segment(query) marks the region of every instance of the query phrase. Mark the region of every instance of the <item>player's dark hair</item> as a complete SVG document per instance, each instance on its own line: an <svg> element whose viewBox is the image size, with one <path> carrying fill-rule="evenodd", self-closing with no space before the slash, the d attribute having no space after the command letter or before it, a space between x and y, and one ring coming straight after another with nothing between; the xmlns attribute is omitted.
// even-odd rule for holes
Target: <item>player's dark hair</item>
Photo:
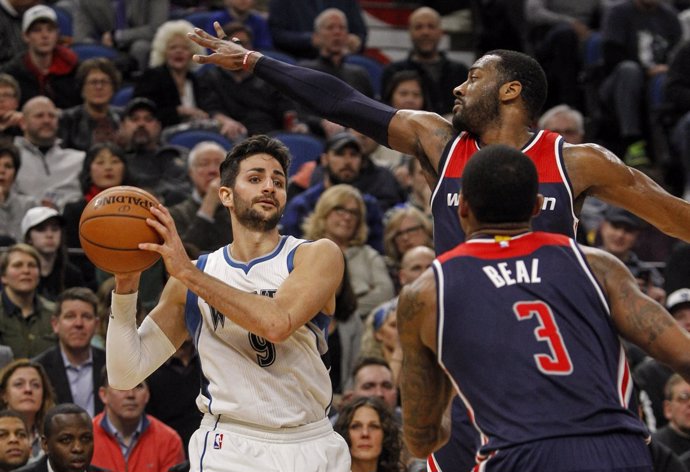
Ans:
<svg viewBox="0 0 690 472"><path fill-rule="evenodd" d="M537 197L538 187L538 180L536 168L532 161L515 148L503 145L492 145L482 149L473 155L463 171L462 194L478 221L482 223L511 223L526 222L530 220Z"/></svg>
<svg viewBox="0 0 690 472"><path fill-rule="evenodd" d="M233 147L227 154L225 160L220 164L221 185L228 187L233 188L239 171L240 163L244 160L254 155L261 154L267 154L273 157L278 161L287 177L291 159L290 153L288 149L283 143L278 140L265 135L255 135L241 142Z"/></svg>
<svg viewBox="0 0 690 472"><path fill-rule="evenodd" d="M46 414L43 423L43 434L47 439L51 436L53 425L53 418L59 415L69 415L67 414L83 415L85 419L85 423L92 427L92 423L90 420L89 414L81 407L72 403L61 403L49 409Z"/></svg>
<svg viewBox="0 0 690 472"><path fill-rule="evenodd" d="M522 90L521 95L525 104L529 119L533 122L537 120L546 100L547 94L547 81L545 73L541 66L535 59L524 53L508 50L498 49L487 52L484 56L491 55L497 56L502 59L497 62L496 69L499 74L499 83L502 84L511 81L519 81L522 85Z"/></svg>

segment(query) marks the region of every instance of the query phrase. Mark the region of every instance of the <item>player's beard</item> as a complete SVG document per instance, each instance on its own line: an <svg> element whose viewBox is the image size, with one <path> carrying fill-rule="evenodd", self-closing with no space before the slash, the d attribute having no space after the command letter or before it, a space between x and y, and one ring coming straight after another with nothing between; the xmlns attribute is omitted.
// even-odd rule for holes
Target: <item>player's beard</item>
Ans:
<svg viewBox="0 0 690 472"><path fill-rule="evenodd" d="M276 227L282 215L283 209L279 207L278 201L274 199L276 205L277 211L268 217L253 208L253 205L266 197L255 198L252 202L240 198L236 193L234 196L234 205L235 215L238 221L244 226L253 231L260 231L264 232L272 230Z"/></svg>
<svg viewBox="0 0 690 472"><path fill-rule="evenodd" d="M500 115L499 108L498 94L499 86L497 85L487 90L483 91L480 97L471 106L467 106L464 101L458 112L453 115L452 120L453 126L457 132L466 131L476 135L480 135L487 125L498 120Z"/></svg>

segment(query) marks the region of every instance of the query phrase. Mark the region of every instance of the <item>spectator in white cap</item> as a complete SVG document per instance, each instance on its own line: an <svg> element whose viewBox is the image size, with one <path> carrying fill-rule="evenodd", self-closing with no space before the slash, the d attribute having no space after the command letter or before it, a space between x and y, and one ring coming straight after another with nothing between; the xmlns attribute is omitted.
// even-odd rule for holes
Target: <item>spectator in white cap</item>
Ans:
<svg viewBox="0 0 690 472"><path fill-rule="evenodd" d="M56 14L53 9L45 5L36 5L25 12L22 19L22 26L23 38L27 46L27 51L17 53L6 65L3 71L13 76L19 82L21 89L21 101L20 106L33 97L41 95L47 96L54 101L57 107L63 109L75 106L81 102L79 90L75 85L75 75L78 62L77 56L73 51L66 47L58 45L59 34Z"/></svg>
<svg viewBox="0 0 690 472"><path fill-rule="evenodd" d="M34 247L38 253L40 261L40 280L38 288L38 293L50 300L56 300L58 296L64 289L77 286L86 286L85 281L81 271L77 266L69 261L64 235L64 219L60 213L52 207L38 206L27 210L21 224L21 229L24 236L24 242Z"/></svg>
<svg viewBox="0 0 690 472"><path fill-rule="evenodd" d="M670 368L647 356L633 371L634 379L641 391L641 405L644 411L646 421L652 432L662 427L668 422L664 412L664 386L673 373ZM666 307L679 325L690 331L690 288L681 288L669 294L666 300Z"/></svg>
<svg viewBox="0 0 690 472"><path fill-rule="evenodd" d="M39 295L37 291L40 273L40 261L38 253L31 245L19 243L7 249L0 260L0 279L2 286L0 293L0 344L8 346L12 349L15 358L30 358L35 356L56 344L51 323L51 318L55 308L55 304Z"/></svg>
<svg viewBox="0 0 690 472"><path fill-rule="evenodd" d="M15 53L26 50L26 45L23 40L21 24L22 20L22 16L25 11L40 2L38 0L5 0L0 2L0 44L3 46L0 50L0 68L9 61Z"/></svg>

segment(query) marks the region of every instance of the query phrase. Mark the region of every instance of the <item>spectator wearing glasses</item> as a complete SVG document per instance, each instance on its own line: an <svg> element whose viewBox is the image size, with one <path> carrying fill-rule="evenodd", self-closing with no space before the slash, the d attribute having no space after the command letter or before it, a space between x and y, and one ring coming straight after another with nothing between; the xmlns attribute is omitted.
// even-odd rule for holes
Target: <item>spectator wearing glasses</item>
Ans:
<svg viewBox="0 0 690 472"><path fill-rule="evenodd" d="M99 57L85 60L77 69L76 80L84 102L63 112L60 117L59 126L59 135L63 142L62 146L87 151L93 144L114 141L121 122L120 110L112 107L110 103L115 91L119 88L121 81L121 76L115 65L108 59Z"/></svg>
<svg viewBox="0 0 690 472"><path fill-rule="evenodd" d="M665 426L654 433L652 437L653 441L657 441L667 446L675 453L680 456L690 451L690 416L688 412L690 408L690 386L679 374L673 374L666 383L665 388L664 414L669 423Z"/></svg>
<svg viewBox="0 0 690 472"><path fill-rule="evenodd" d="M366 207L361 193L351 185L341 184L327 188L320 197L313 212L304 223L304 234L309 239L316 240L324 237L332 240L339 246L345 255L347 263L350 283L357 298L357 314L362 318L377 306L394 295L393 283L387 271L384 259L378 252L366 243L366 237L368 230L366 222Z"/></svg>
<svg viewBox="0 0 690 472"><path fill-rule="evenodd" d="M408 250L417 246L424 246L433 247L432 226L431 220L426 215L416 208L412 206L406 206L391 211L388 216L385 226L384 233L384 243L385 253L390 272L394 275L398 272L403 256Z"/></svg>
<svg viewBox="0 0 690 472"><path fill-rule="evenodd" d="M21 90L19 84L15 78L8 74L4 73L0 73L0 137L6 136L11 137L23 135L20 125L22 115L18 108L19 104Z"/></svg>

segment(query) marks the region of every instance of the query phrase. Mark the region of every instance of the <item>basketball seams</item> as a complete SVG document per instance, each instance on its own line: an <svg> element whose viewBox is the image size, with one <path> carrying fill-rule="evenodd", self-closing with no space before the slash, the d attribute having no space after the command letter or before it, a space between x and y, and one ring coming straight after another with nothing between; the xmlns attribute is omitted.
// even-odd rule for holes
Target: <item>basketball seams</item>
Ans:
<svg viewBox="0 0 690 472"><path fill-rule="evenodd" d="M138 244L144 242L160 244L162 239L155 229L147 225L146 220L154 217L150 212L151 207L160 203L153 195L141 189L129 186L117 186L104 190L89 202L82 213L79 224L79 237L86 255L92 263L102 270L112 273L116 272L123 273L142 271L156 263L161 256L154 252L139 250Z"/></svg>

